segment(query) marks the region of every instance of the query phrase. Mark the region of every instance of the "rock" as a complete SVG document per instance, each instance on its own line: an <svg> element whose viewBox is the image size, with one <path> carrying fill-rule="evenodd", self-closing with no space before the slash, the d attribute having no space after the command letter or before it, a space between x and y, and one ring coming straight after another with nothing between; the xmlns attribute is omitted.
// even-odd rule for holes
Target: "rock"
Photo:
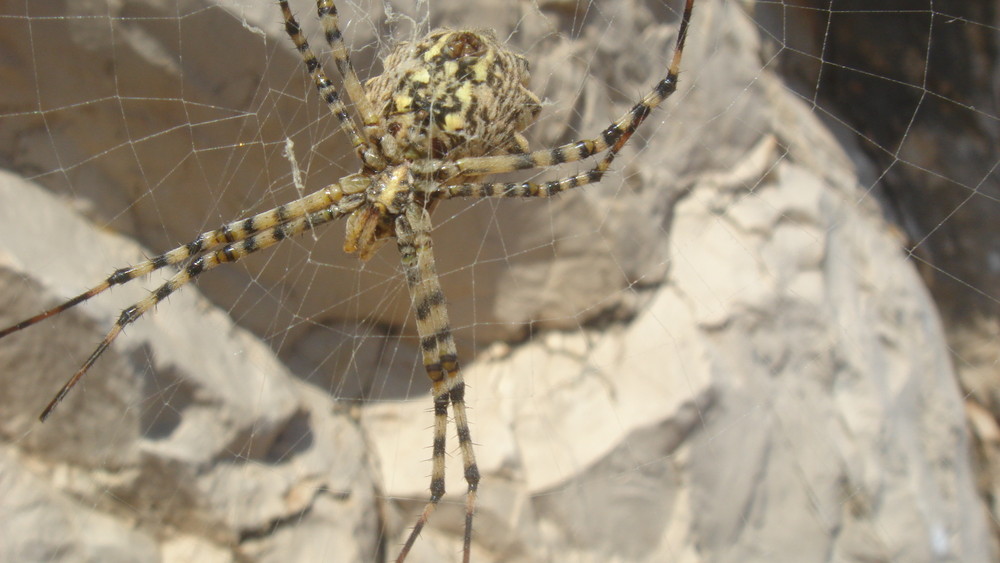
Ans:
<svg viewBox="0 0 1000 563"><path fill-rule="evenodd" d="M145 294L143 288L133 284L106 293L45 323L8 337L0 351L4 417L0 429L6 445L3 459L5 560L132 561L238 560L246 555L262 561L275 558L312 559L319 553L351 555L356 561L374 558L379 535L376 493L359 427L328 397L290 375L268 348L193 290L175 294L154 313L129 327L44 425L36 420L42 407L103 336L120 309ZM0 178L0 236L9 243L0 254L0 270L4 284L2 322L6 326L96 282L118 265L137 262L143 253L135 243L93 227L51 194L6 172ZM55 254L51 250L69 245L76 251ZM308 532L322 525L323 535Z"/></svg>

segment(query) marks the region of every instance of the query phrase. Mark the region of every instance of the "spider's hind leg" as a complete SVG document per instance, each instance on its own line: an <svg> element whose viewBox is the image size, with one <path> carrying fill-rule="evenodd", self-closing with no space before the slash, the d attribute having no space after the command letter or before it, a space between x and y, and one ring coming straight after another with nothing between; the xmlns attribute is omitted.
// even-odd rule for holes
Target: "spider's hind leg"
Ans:
<svg viewBox="0 0 1000 563"><path fill-rule="evenodd" d="M334 2L330 0L317 0L317 12L324 30L324 36L328 45L330 46L334 62L343 80L344 87L350 100L361 115L363 126L376 125L378 118L368 97L356 73L339 27L339 18Z"/></svg>
<svg viewBox="0 0 1000 563"><path fill-rule="evenodd" d="M313 52L298 22L292 12L287 0L278 0L285 23L285 30L294 43L321 98L340 122L342 130L348 135L358 155L363 158L368 146L348 112L347 107L341 98L340 94L326 75L320 63ZM317 10L327 29L326 34L327 40L333 48L338 67L344 66L354 74L337 25L336 11L331 1L317 0ZM354 95L349 77L345 75L345 83L348 87L349 97ZM358 106L361 111L367 106L363 103ZM356 73L352 81L357 82Z"/></svg>

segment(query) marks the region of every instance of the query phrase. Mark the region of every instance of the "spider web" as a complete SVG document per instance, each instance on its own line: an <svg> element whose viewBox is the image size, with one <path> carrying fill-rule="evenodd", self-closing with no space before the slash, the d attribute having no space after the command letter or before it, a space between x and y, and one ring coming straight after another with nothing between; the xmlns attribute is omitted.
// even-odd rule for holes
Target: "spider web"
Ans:
<svg viewBox="0 0 1000 563"><path fill-rule="evenodd" d="M999 294L998 13L991 2L697 1L678 92L643 125L602 182L546 201L446 201L433 213L435 254L470 392L473 437L483 475L472 557L477 561L960 561L996 560L1000 493ZM343 227L334 224L204 276L128 329L48 422L37 423L37 413L127 306L167 279L160 275L119 288L1 342L0 560L367 561L391 558L426 499L430 471L431 405L397 253L389 244L365 265L342 252ZM270 1L22 2L0 2L0 325L7 326L90 287L116 268L186 242L204 230L299 197L358 169L349 144L315 93ZM364 79L381 71L380 59L392 45L440 26L493 28L532 63L532 88L545 101L541 119L526 134L537 149L596 134L647 92L669 62L682 2L672 0L356 1L337 3L354 64ZM408 560L459 561L463 485L459 455L450 456L447 496ZM320 58L329 61L310 1L292 3ZM546 181L583 168L567 166L510 178Z"/></svg>

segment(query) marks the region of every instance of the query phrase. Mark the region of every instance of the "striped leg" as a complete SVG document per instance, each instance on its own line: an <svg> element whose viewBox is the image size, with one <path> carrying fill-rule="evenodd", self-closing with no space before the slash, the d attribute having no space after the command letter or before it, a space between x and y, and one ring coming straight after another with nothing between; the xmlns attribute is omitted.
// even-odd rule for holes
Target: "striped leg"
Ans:
<svg viewBox="0 0 1000 563"><path fill-rule="evenodd" d="M480 176L550 166L579 161L614 147L620 149L653 110L675 91L694 0L687 0L681 21L674 53L666 76L638 103L595 138L568 143L552 149L544 149L528 153L464 158L451 162L428 160L415 164L413 169L416 174L442 182L461 176Z"/></svg>
<svg viewBox="0 0 1000 563"><path fill-rule="evenodd" d="M26 328L82 303L114 286L123 284L167 266L176 265L223 245L242 241L258 233L304 216L333 206L340 202L348 186L357 182L355 176L343 179L340 185L332 185L297 200L247 218L228 223L217 229L205 232L190 242L135 265L118 269L99 284L55 307L0 331L0 338Z"/></svg>
<svg viewBox="0 0 1000 563"><path fill-rule="evenodd" d="M171 294L189 283L201 274L224 263L235 262L252 253L269 247L287 238L298 235L317 226L343 216L345 210L332 208L298 218L259 232L239 242L227 245L221 249L200 256L145 298L124 310L105 337L76 373L69 379L40 415L40 419L44 421L116 338L126 326L132 323Z"/></svg>
<svg viewBox="0 0 1000 563"><path fill-rule="evenodd" d="M508 198L550 197L564 191L600 181L622 147L628 140L631 134L622 136L594 168L571 176L543 183L531 182L513 183L493 182L468 183L445 186L435 186L433 193L443 199L466 197L489 198L487 197Z"/></svg>
<svg viewBox="0 0 1000 563"><path fill-rule="evenodd" d="M320 96L325 102L331 111L340 121L342 130L348 135L358 155L362 156L368 147L351 117L348 113L345 105L336 89L326 75L321 65L312 51L306 38L302 32L299 24L292 13L287 0L278 0L284 19L286 32L293 41L303 60ZM336 26L336 13L329 1L329 11L325 12L321 1L317 0L319 15L326 21L332 18L332 29L337 31L332 39L329 30L327 34L328 41L335 41L340 34ZM343 42L341 38L338 43L343 51ZM346 58L346 51L341 54Z"/></svg>
<svg viewBox="0 0 1000 563"><path fill-rule="evenodd" d="M450 328L444 297L436 272L430 235L431 224L428 212L420 206L410 205L404 215L397 217L396 228L397 241L408 285L420 340L424 366L431 380L435 419L432 456L431 496L399 554L397 561L403 562L430 516L445 493L445 464L447 419L449 402L453 410L468 489L466 497L466 515L463 551L463 561L468 563L471 552L472 525L475 508L476 494L480 477L473 450L464 398L465 385L459 368L455 343Z"/></svg>
<svg viewBox="0 0 1000 563"><path fill-rule="evenodd" d="M354 68L339 28L339 19L333 0L317 0L317 10L324 32L325 38L330 48L336 66L343 80L345 89L350 100L361 115L363 126L376 125L378 118L365 92Z"/></svg>

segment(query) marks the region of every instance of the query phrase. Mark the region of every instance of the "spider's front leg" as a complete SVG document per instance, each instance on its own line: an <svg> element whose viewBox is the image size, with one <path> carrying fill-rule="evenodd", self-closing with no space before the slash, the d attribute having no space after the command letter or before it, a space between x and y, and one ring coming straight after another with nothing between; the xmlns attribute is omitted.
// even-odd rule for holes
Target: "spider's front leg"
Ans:
<svg viewBox="0 0 1000 563"><path fill-rule="evenodd" d="M431 225L428 210L416 203L410 203L396 221L395 227L398 246L408 286L420 340L424 366L431 380L434 405L433 465L431 481L431 496L396 560L403 561L445 492L445 466L447 419L449 402L452 408L464 465L464 473L468 486L463 551L463 561L467 563L470 559L472 526L477 489L480 477L473 450L464 398L465 385L459 368L456 347L451 331L443 293L437 276L430 235Z"/></svg>

